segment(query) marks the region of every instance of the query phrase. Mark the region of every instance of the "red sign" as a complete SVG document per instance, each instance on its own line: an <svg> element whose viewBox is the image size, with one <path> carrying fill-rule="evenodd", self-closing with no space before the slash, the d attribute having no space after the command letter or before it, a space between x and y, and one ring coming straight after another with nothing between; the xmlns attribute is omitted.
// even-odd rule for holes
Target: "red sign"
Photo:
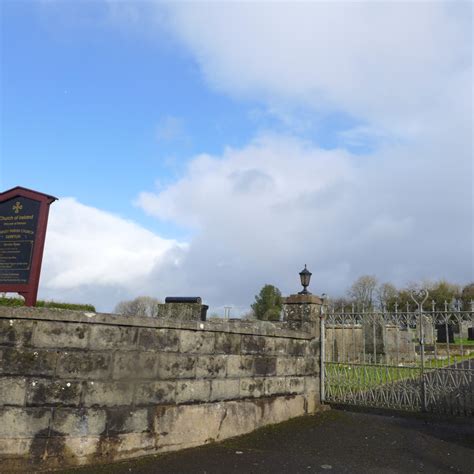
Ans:
<svg viewBox="0 0 474 474"><path fill-rule="evenodd" d="M0 194L0 292L16 292L24 297L26 306L34 306L36 303L46 231L50 204L58 198L20 187L16 187Z"/></svg>

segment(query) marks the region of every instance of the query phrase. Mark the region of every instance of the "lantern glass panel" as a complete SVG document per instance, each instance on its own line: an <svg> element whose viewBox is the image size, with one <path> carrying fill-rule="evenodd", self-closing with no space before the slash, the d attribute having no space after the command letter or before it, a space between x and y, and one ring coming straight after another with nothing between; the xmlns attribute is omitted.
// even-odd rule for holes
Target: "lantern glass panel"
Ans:
<svg viewBox="0 0 474 474"><path fill-rule="evenodd" d="M310 274L305 272L302 272L300 275L301 282L302 286L306 286L305 287L309 286L310 280Z"/></svg>

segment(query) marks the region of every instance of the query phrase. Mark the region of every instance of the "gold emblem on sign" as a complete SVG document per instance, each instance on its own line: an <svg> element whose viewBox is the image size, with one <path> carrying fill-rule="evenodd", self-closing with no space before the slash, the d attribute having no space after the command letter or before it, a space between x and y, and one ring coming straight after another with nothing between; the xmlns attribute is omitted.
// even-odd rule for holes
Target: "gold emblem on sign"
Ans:
<svg viewBox="0 0 474 474"><path fill-rule="evenodd" d="M18 214L23 207L21 203L18 200L12 207L12 210L16 213L14 214Z"/></svg>

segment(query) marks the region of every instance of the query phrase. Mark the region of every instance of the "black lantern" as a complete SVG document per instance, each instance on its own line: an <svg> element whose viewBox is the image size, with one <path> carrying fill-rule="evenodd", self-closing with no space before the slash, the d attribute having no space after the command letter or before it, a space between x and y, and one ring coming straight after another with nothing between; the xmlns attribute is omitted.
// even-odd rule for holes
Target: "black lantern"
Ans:
<svg viewBox="0 0 474 474"><path fill-rule="evenodd" d="M299 273L301 282L302 287L303 285L303 290L297 294L311 294L307 289L308 285L309 286L312 273L308 271L305 263L305 268Z"/></svg>

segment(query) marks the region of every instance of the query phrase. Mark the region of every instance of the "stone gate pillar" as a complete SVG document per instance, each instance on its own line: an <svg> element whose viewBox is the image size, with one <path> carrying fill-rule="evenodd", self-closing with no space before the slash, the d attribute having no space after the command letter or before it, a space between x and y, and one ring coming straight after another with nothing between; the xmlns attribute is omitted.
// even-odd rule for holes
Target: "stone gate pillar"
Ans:
<svg viewBox="0 0 474 474"><path fill-rule="evenodd" d="M323 302L320 297L308 293L306 294L294 294L289 296L284 299L284 304L283 308L284 312L284 321L293 329L308 332L314 337L319 339L320 333L320 323L321 307Z"/></svg>
<svg viewBox="0 0 474 474"><path fill-rule="evenodd" d="M321 309L323 302L321 298L310 293L290 295L284 299L284 320L289 328L306 332L312 337L312 339L305 357L312 368L305 378L306 389L306 393L311 412L321 408L321 404L324 399L324 378L321 378L321 368L322 362L321 355L321 351L324 347L320 338L322 319Z"/></svg>

